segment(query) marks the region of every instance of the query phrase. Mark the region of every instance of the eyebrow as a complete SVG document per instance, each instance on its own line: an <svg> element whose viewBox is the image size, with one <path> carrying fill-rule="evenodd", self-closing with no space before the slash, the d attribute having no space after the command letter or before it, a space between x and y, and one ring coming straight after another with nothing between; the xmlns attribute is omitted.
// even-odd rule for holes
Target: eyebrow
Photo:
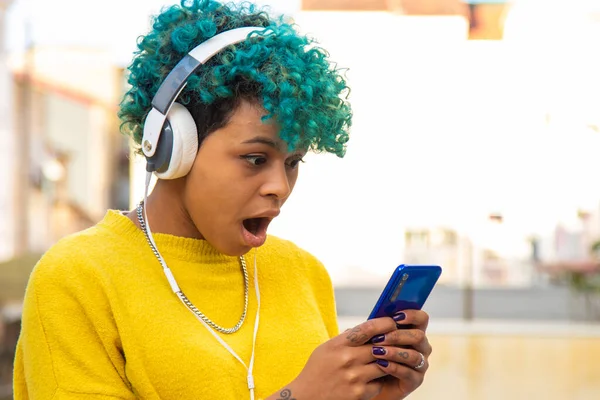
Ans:
<svg viewBox="0 0 600 400"><path fill-rule="evenodd" d="M280 141L276 141L270 138L262 136L257 136L253 138L242 142L244 144L263 144L273 148L280 151L282 150L282 144Z"/></svg>

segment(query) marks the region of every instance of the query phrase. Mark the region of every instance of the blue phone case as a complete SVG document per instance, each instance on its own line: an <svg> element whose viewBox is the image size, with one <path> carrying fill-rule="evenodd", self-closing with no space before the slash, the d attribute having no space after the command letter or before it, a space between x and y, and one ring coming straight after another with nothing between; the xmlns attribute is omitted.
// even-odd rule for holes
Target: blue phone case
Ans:
<svg viewBox="0 0 600 400"><path fill-rule="evenodd" d="M420 310L429 296L440 276L442 271L441 267L436 265L408 265L402 264L396 268L383 291L368 319L390 316L407 309L416 309Z"/></svg>

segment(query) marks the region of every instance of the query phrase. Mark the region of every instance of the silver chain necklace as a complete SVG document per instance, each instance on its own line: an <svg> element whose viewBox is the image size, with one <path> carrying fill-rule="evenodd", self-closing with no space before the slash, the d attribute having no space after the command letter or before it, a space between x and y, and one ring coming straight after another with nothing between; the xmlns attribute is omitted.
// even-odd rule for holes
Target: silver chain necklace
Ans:
<svg viewBox="0 0 600 400"><path fill-rule="evenodd" d="M243 256L239 257L244 279L244 309L240 319L234 327L230 328L224 328L216 324L205 315L196 307L193 304L185 295L181 290L179 294L182 300L187 307L204 322L217 331L226 334L232 334L239 330L244 323L247 312L249 283L245 260ZM162 265L161 257L159 252L150 239L143 216L143 202L140 202L137 208L137 215L138 221L145 236L147 241L151 248L155 256Z"/></svg>

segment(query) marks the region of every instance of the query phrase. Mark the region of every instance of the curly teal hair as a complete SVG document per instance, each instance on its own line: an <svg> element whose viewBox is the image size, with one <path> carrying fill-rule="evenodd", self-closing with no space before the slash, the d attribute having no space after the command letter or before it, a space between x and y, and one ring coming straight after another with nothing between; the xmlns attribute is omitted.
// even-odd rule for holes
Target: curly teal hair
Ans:
<svg viewBox="0 0 600 400"><path fill-rule="evenodd" d="M169 71L194 47L221 32L231 29L248 26L265 27L264 31L253 34L245 41L228 47L214 56L191 77L177 100L189 109L197 123L200 140L213 131L225 125L231 114L243 99L262 105L266 112L263 120L273 118L280 128L280 136L288 145L290 149L303 148L317 152L325 151L341 157L345 154L351 124L352 112L348 101L349 89L341 71L328 60L329 54L308 37L298 34L292 25L281 19L276 20L253 4L223 4L213 0L184 0L179 4L163 9L153 20L152 30L138 41L138 49L129 68L128 82L131 86L121 102L119 113L123 133L130 135L138 145L141 141L144 120L151 108L152 98Z"/></svg>

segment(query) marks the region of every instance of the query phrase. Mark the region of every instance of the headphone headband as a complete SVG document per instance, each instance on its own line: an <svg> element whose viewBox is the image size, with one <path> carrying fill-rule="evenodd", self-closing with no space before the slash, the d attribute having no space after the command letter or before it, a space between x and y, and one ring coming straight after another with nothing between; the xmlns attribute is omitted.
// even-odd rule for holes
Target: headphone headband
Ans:
<svg viewBox="0 0 600 400"><path fill-rule="evenodd" d="M242 27L223 32L198 45L179 61L177 65L172 69L160 86L152 101L152 108L145 120L142 141L142 151L147 158L155 154L158 142L169 111L175 100L186 86L188 78L202 65L218 52L230 45L244 41L251 32L266 29L263 27Z"/></svg>

